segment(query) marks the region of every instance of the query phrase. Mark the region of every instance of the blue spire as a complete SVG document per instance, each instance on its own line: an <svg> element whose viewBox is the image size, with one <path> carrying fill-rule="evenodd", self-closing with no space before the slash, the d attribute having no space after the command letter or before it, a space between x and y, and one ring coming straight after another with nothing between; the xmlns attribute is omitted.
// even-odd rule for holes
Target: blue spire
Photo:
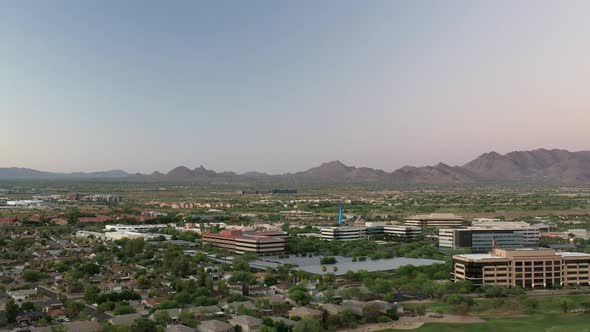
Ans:
<svg viewBox="0 0 590 332"><path fill-rule="evenodd" d="M343 221L343 218L342 211L343 213L342 206L341 204L339 207L339 214L338 221L339 225L342 225Z"/></svg>

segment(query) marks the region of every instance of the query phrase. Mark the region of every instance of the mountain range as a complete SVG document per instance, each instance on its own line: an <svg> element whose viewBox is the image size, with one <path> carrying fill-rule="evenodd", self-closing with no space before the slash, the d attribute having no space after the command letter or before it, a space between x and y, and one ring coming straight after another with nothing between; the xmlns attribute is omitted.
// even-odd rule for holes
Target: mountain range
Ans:
<svg viewBox="0 0 590 332"><path fill-rule="evenodd" d="M571 152L564 150L539 149L531 151L515 151L502 155L495 152L485 153L473 160L461 166L452 166L442 163L431 166L418 167L406 166L391 172L365 167L348 166L339 161L327 162L302 172L273 175L256 172L238 174L234 172L215 172L201 166L192 170L184 166L177 167L167 173L156 172L149 174L129 174L120 170L86 173L52 173L23 168L0 168L0 179L94 179L107 178L134 181L167 182L230 182L273 181L288 181L293 183L315 181L362 183L405 184L439 184L517 181L528 182L575 183L590 183L590 151Z"/></svg>

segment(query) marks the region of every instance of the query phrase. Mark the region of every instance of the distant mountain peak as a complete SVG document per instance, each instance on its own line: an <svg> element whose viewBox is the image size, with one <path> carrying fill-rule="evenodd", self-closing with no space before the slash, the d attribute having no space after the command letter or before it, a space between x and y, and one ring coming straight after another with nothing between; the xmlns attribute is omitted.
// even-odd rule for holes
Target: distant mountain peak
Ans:
<svg viewBox="0 0 590 332"><path fill-rule="evenodd" d="M53 173L19 167L0 168L0 179L49 179L126 178L133 181L211 182L220 183L264 183L269 184L275 181L287 181L291 184L301 182L321 180L343 182L365 182L387 184L414 184L418 183L437 184L491 181L503 182L510 181L569 183L590 183L590 151L571 152L560 149L538 149L529 151L515 151L502 155L494 151L485 153L462 166L452 166L441 162L432 166L419 167L406 166L391 172L365 167L348 166L338 160L326 162L302 172L292 174L272 175L256 172L247 172L241 175L228 171L219 173L207 169L202 165L192 170L185 166L179 166L164 174L157 172L147 175L138 173L132 175L120 170L84 173Z"/></svg>

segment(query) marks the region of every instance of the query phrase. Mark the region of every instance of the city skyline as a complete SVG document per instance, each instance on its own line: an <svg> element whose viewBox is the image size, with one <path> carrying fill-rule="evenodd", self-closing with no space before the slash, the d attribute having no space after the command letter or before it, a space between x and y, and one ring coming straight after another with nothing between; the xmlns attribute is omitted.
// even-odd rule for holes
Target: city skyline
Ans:
<svg viewBox="0 0 590 332"><path fill-rule="evenodd" d="M559 148L573 151L588 150L590 114L584 88L590 85L590 67L584 64L590 53L589 23L584 15L590 7L587 2L532 1L475 3L467 1L436 2L344 1L281 3L266 1L226 4L215 2L119 2L82 3L59 1L50 3L18 2L3 4L0 13L0 73L0 167L22 167L61 172L119 169L135 172L167 171L179 165L240 172L257 171L275 174L300 171L331 160L392 171L406 165L424 166L440 162L460 166L485 152Z"/></svg>

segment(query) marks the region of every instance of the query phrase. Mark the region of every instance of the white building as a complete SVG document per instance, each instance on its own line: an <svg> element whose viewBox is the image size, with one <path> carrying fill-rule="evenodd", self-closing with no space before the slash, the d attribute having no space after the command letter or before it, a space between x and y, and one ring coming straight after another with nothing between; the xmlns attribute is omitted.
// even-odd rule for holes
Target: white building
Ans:
<svg viewBox="0 0 590 332"><path fill-rule="evenodd" d="M385 235L397 236L407 238L414 238L420 236L422 231L421 227L404 225L385 225L383 228Z"/></svg>
<svg viewBox="0 0 590 332"><path fill-rule="evenodd" d="M487 251L492 249L494 240L499 248L511 249L533 247L538 246L539 236L539 230L523 222L478 222L475 226L460 228L441 228L439 231L439 248L452 250L465 248L477 251Z"/></svg>
<svg viewBox="0 0 590 332"><path fill-rule="evenodd" d="M367 227L363 226L341 226L339 227L326 227L320 228L321 234L321 238L329 241L336 240L352 240L367 239Z"/></svg>
<svg viewBox="0 0 590 332"><path fill-rule="evenodd" d="M415 226L430 227L449 227L462 226L465 222L463 217L454 214L442 213L434 213L427 215L417 215L406 218L405 225Z"/></svg>
<svg viewBox="0 0 590 332"><path fill-rule="evenodd" d="M44 205L48 205L49 204L41 200L14 200L12 201L8 201L7 200L6 205L10 207L40 207Z"/></svg>
<svg viewBox="0 0 590 332"><path fill-rule="evenodd" d="M136 225L118 224L113 225L106 225L105 228L106 231L125 232L145 232L151 229L162 229L170 227L174 228L177 224L146 224Z"/></svg>

